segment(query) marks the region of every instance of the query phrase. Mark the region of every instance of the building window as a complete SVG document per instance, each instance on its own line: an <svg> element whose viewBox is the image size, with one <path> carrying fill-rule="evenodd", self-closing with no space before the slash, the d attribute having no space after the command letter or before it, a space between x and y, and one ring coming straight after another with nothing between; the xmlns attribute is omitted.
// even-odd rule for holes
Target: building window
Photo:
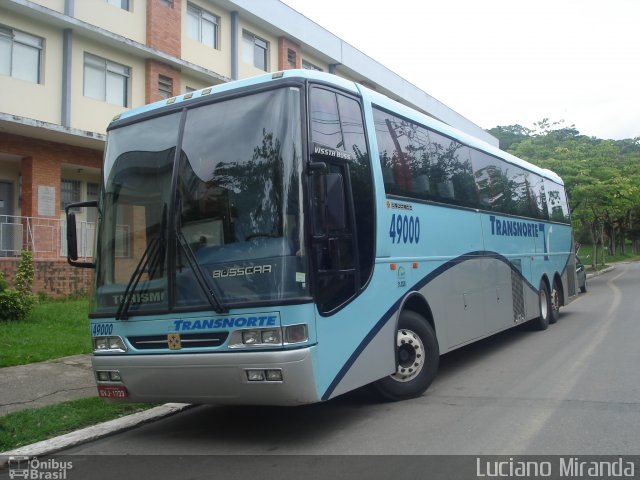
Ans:
<svg viewBox="0 0 640 480"><path fill-rule="evenodd" d="M131 6L132 0L106 0L108 4L122 9L125 10L129 11Z"/></svg>
<svg viewBox="0 0 640 480"><path fill-rule="evenodd" d="M296 67L296 64L297 56L295 51L291 49L287 49L287 60L289 67L294 68Z"/></svg>
<svg viewBox="0 0 640 480"><path fill-rule="evenodd" d="M76 203L81 201L81 181L76 180L61 179L61 193L60 197L61 203L61 209L63 212L69 204ZM78 211L80 209L73 209L74 211Z"/></svg>
<svg viewBox="0 0 640 480"><path fill-rule="evenodd" d="M85 53L84 58L84 95L88 97L125 107L128 107L128 92L130 72L130 68L120 64L89 54Z"/></svg>
<svg viewBox="0 0 640 480"><path fill-rule="evenodd" d="M302 68L305 69L319 71L323 71L323 69L303 59L302 62Z"/></svg>
<svg viewBox="0 0 640 480"><path fill-rule="evenodd" d="M92 182L86 182L86 193L87 191L86 200L89 201L98 201L99 197L99 184ZM95 208L87 208L86 211L87 218L87 222L95 224L97 220L97 214L98 210Z"/></svg>
<svg viewBox="0 0 640 480"><path fill-rule="evenodd" d="M175 7L174 6L174 4L173 0L161 0L161 3L165 6L171 8Z"/></svg>
<svg viewBox="0 0 640 480"><path fill-rule="evenodd" d="M29 34L4 27L0 27L0 74L14 77L20 79L36 83L41 83L41 74L42 54L44 39Z"/></svg>
<svg viewBox="0 0 640 480"><path fill-rule="evenodd" d="M162 99L167 99L173 96L173 79L169 77L162 75L158 75L158 90L159 94Z"/></svg>
<svg viewBox="0 0 640 480"><path fill-rule="evenodd" d="M191 38L209 47L219 49L218 43L220 18L188 2L187 7L187 35Z"/></svg>
<svg viewBox="0 0 640 480"><path fill-rule="evenodd" d="M245 31L243 33L243 61L256 67L264 71L268 71L268 54L269 46L268 42L260 38L249 32Z"/></svg>

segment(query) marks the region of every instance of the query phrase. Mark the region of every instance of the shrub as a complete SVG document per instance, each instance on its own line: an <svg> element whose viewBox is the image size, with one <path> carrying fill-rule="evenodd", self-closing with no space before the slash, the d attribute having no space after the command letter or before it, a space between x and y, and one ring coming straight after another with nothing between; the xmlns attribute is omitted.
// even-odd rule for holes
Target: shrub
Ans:
<svg viewBox="0 0 640 480"><path fill-rule="evenodd" d="M31 295L35 271L34 272L33 255L31 251L21 251L21 257L14 280L16 289L24 296Z"/></svg>
<svg viewBox="0 0 640 480"><path fill-rule="evenodd" d="M7 289L0 293L0 320L21 320L25 318L29 311L32 305L32 302L23 302L21 295L16 289Z"/></svg>
<svg viewBox="0 0 640 480"><path fill-rule="evenodd" d="M32 253L24 250L21 254L21 259L14 279L15 289L9 289L3 274L0 271L0 320L21 320L25 318L32 308L35 302L35 298L32 293L32 287L34 276L34 270Z"/></svg>

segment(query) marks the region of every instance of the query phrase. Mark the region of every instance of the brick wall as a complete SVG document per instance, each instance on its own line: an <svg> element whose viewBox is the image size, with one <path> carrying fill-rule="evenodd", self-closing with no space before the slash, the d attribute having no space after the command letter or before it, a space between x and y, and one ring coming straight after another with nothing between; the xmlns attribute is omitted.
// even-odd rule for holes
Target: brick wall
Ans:
<svg viewBox="0 0 640 480"><path fill-rule="evenodd" d="M181 84L181 75L179 70L158 61L148 59L146 62L146 69L145 102L149 103L161 100L163 99L159 92L158 84L159 74L172 79L172 92L171 96L176 96L180 94Z"/></svg>
<svg viewBox="0 0 640 480"><path fill-rule="evenodd" d="M55 213L54 217L58 218L60 214L60 190L61 170L62 164L70 164L101 169L102 165L103 152L91 149L78 147L16 135L4 133L0 133L0 148L2 152L22 157L21 165L22 185L22 215L27 217L38 216L38 208L37 201L39 185L54 187L56 192Z"/></svg>
<svg viewBox="0 0 640 480"><path fill-rule="evenodd" d="M280 37L278 41L278 70L283 70L295 68L300 69L302 64L301 46L284 37ZM289 50L295 53L295 64L292 65L289 61Z"/></svg>
<svg viewBox="0 0 640 480"><path fill-rule="evenodd" d="M171 7L160 0L147 0L146 42L148 46L179 58L181 57L181 22L182 0L173 0Z"/></svg>
<svg viewBox="0 0 640 480"><path fill-rule="evenodd" d="M33 292L37 294L42 293L54 297L59 297L82 292L88 292L89 288L93 283L94 269L75 268L69 265L66 260L34 260L34 266L35 272L34 279ZM4 273L5 277L9 282L10 288L14 288L13 279L19 263L19 258L0 258L0 270Z"/></svg>

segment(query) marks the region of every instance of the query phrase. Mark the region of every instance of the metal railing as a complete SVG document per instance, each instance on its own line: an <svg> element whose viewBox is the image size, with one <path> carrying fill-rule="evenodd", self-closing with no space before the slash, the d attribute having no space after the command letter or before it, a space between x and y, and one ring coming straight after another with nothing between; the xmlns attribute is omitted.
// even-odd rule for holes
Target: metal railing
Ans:
<svg viewBox="0 0 640 480"><path fill-rule="evenodd" d="M32 217L0 215L0 257L20 256L20 250L28 250L33 252L34 259L53 259L66 257L67 253L66 232L66 219L61 219L41 217ZM95 222L77 221L78 256L84 259L93 258L95 245Z"/></svg>

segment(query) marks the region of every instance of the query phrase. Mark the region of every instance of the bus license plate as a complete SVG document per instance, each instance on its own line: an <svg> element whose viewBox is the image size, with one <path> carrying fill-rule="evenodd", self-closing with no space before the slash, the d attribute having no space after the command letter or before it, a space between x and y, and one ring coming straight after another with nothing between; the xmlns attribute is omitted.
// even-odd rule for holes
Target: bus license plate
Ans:
<svg viewBox="0 0 640 480"><path fill-rule="evenodd" d="M99 397L104 398L116 399L120 398L120 399L128 397L128 392L125 386L98 386L98 391Z"/></svg>

